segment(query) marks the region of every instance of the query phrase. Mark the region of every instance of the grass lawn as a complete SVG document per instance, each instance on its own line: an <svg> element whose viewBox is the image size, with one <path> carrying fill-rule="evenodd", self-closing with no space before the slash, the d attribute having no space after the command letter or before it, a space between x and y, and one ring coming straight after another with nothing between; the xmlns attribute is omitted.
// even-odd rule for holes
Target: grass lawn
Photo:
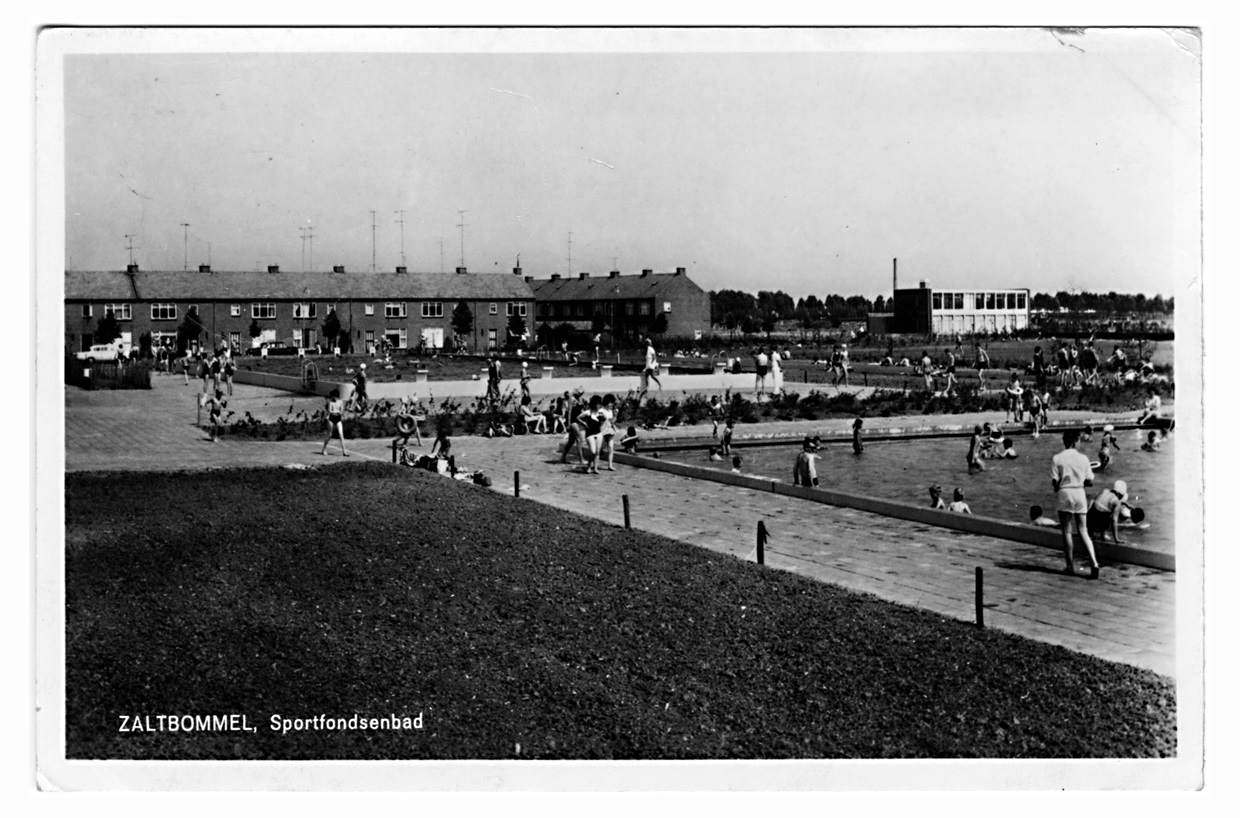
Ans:
<svg viewBox="0 0 1240 818"><path fill-rule="evenodd" d="M301 471L277 469L164 474L67 475L67 758L202 759L602 759L946 757L1143 757L1175 754L1175 684L1158 675L856 594L644 533L629 531L415 470L365 462ZM117 732L123 715L245 713L254 733ZM352 716L423 716L422 730L272 732L269 717Z"/></svg>

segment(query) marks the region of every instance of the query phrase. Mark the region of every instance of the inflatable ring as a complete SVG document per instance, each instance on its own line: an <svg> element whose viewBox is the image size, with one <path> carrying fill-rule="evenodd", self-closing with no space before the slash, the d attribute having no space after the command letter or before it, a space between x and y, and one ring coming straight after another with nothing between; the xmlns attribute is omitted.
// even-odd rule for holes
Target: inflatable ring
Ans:
<svg viewBox="0 0 1240 818"><path fill-rule="evenodd" d="M1101 465L1100 461L1090 461L1091 470L1096 470L1101 468Z"/></svg>
<svg viewBox="0 0 1240 818"><path fill-rule="evenodd" d="M399 415L396 421L396 427L399 433L403 435L411 435L416 429L416 421L411 415Z"/></svg>

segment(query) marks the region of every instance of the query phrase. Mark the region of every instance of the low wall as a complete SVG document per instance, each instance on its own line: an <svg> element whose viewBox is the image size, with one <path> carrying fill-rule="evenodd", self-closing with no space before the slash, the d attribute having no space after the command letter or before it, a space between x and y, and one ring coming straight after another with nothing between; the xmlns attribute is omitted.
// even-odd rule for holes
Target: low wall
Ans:
<svg viewBox="0 0 1240 818"><path fill-rule="evenodd" d="M338 390L342 399L348 399L353 391L353 385L323 380L316 381L308 386L298 377L272 374L250 370L237 370L234 375L234 382L271 388L302 394L315 394L327 397L332 390Z"/></svg>
<svg viewBox="0 0 1240 818"><path fill-rule="evenodd" d="M615 453L615 461L623 464L803 499L813 502L850 508L959 531L1021 542L1062 552L1062 538L1058 529L1042 528L974 515L959 514L870 497L849 494L828 489L798 486L772 480L634 455ZM1175 572L1175 556L1169 554L1096 541L1095 550L1100 560L1132 564L1167 571Z"/></svg>

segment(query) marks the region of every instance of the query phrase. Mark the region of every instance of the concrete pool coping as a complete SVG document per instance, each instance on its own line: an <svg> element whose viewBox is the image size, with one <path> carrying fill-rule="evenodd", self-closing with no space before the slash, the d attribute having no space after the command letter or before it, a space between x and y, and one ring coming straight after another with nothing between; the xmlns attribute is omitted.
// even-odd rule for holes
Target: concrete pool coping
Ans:
<svg viewBox="0 0 1240 818"><path fill-rule="evenodd" d="M845 507L959 531L1017 541L1062 552L1062 536L1059 530L1011 523L1007 521L976 515L957 514L899 502L840 492L829 489L797 486L764 478L617 452L613 457L617 463L807 500L821 504ZM1175 573L1175 556L1125 545L1095 541L1095 552L1100 561L1126 563ZM797 442L786 438L779 443Z"/></svg>

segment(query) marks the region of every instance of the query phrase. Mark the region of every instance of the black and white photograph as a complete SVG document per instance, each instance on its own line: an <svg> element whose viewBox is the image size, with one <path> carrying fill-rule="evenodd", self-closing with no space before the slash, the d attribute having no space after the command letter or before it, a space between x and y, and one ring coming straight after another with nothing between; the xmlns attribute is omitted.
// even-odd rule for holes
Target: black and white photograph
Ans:
<svg viewBox="0 0 1240 818"><path fill-rule="evenodd" d="M44 789L902 790L1195 790L1203 785L1202 31L1196 27L745 28L43 29L37 41L37 774Z"/></svg>

